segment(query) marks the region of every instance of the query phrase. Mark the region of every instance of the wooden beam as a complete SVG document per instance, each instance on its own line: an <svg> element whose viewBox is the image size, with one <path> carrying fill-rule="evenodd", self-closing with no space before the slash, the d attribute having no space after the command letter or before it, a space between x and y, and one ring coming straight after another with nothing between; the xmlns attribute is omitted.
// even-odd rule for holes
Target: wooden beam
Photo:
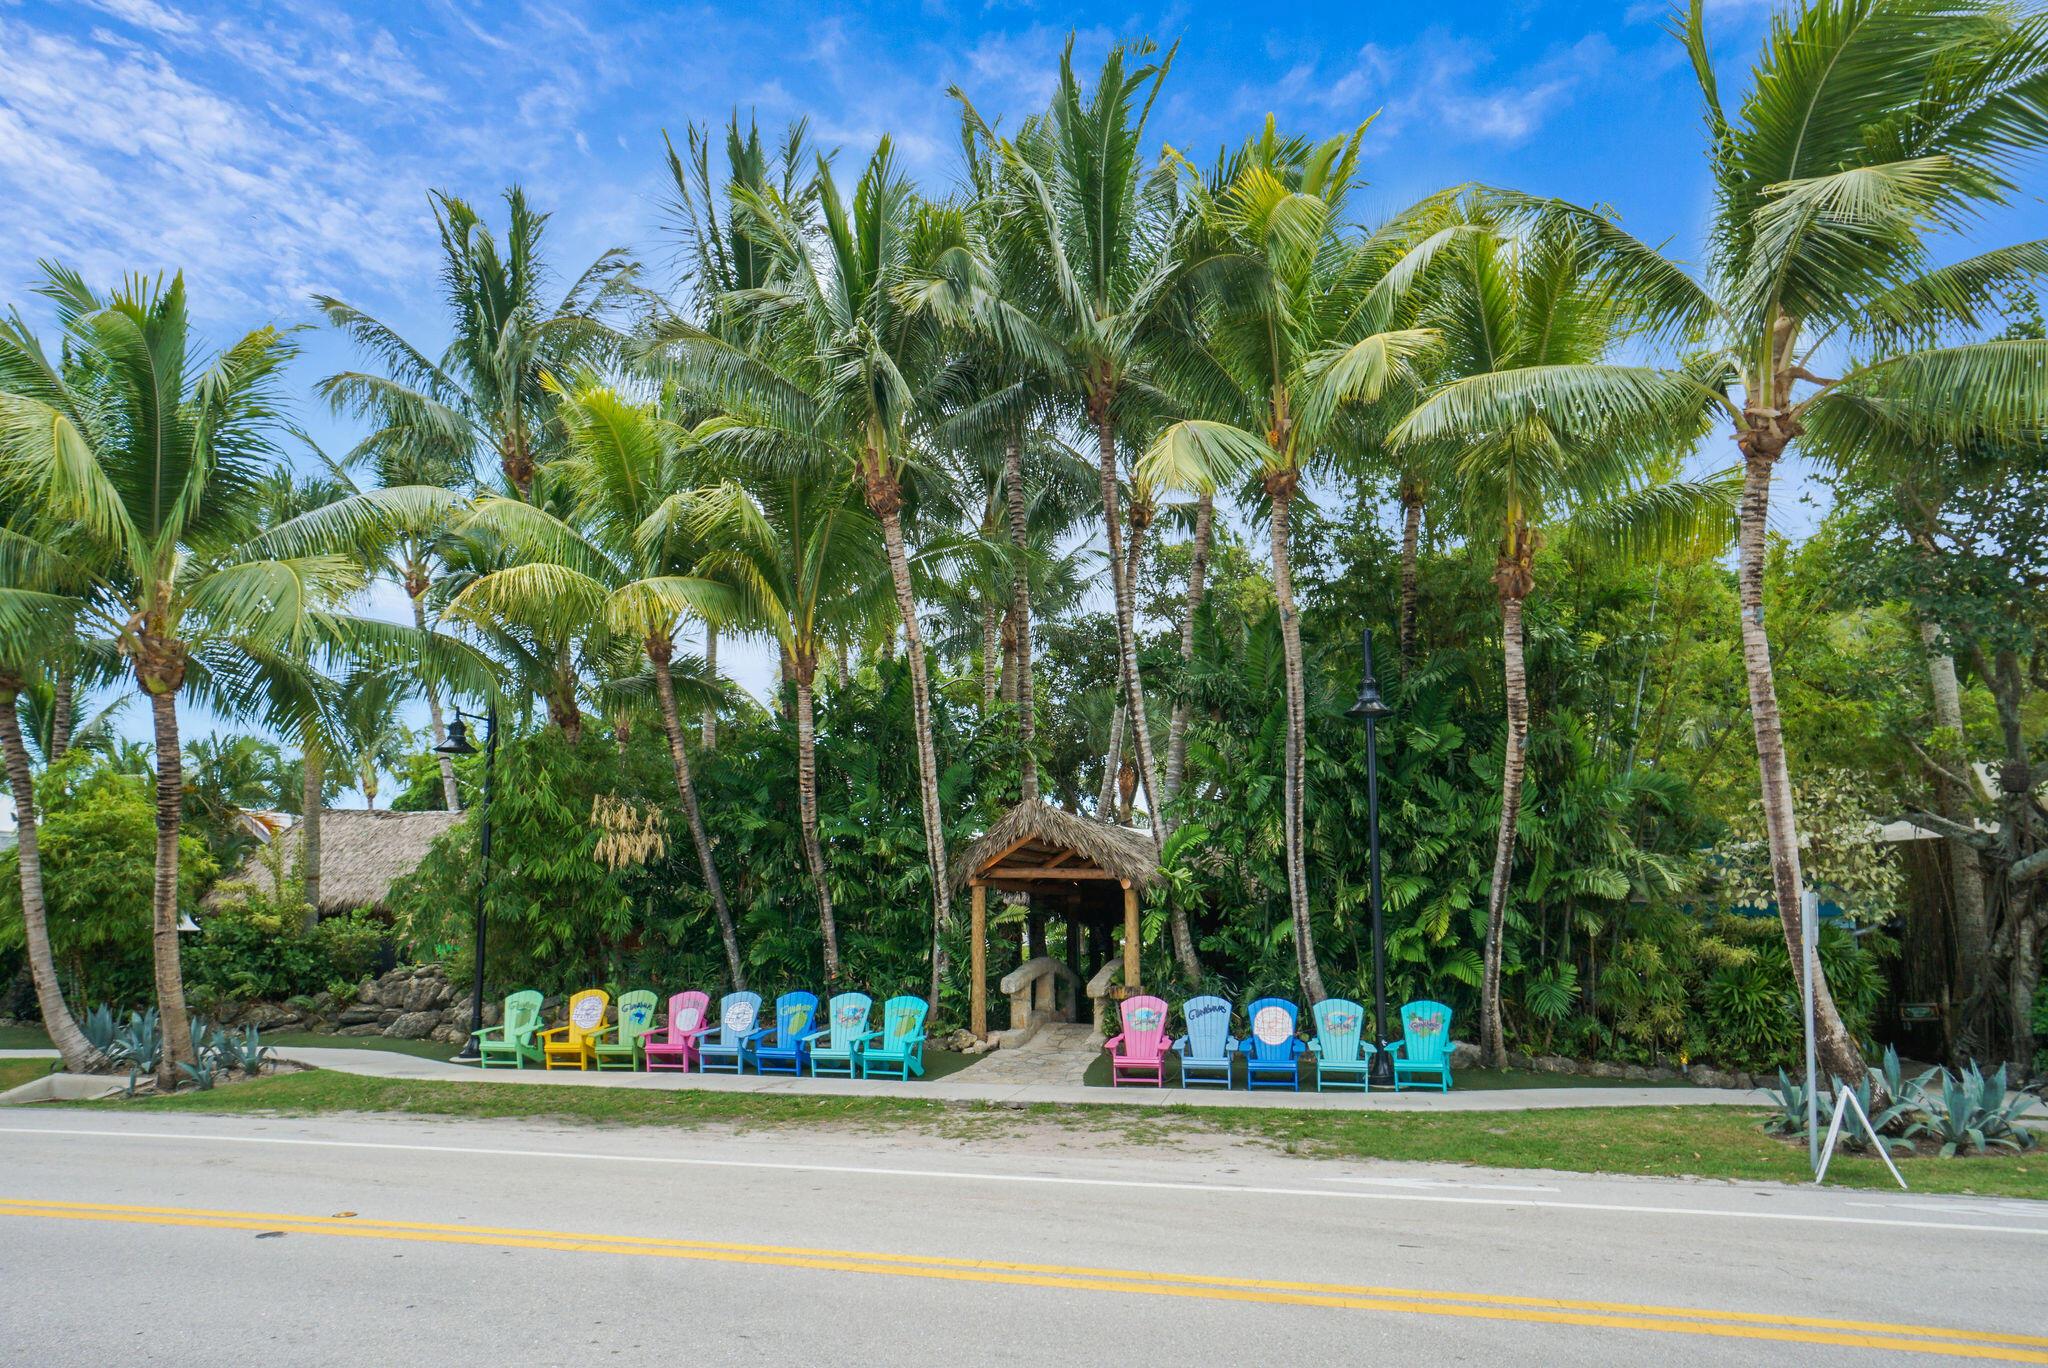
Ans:
<svg viewBox="0 0 2048 1368"><path fill-rule="evenodd" d="M1042 867L1049 869L1056 868L1075 857L1077 852L1070 850L1062 850Z"/></svg>
<svg viewBox="0 0 2048 1368"><path fill-rule="evenodd" d="M1027 835L1013 842L983 862L978 872L984 873L990 868L1031 842L1035 837Z"/></svg>
<svg viewBox="0 0 2048 1368"><path fill-rule="evenodd" d="M1120 876L1108 871L1090 868L1052 868L1037 866L1002 866L983 869L976 877L990 880L1001 879L1099 880L1118 881Z"/></svg>
<svg viewBox="0 0 2048 1368"><path fill-rule="evenodd" d="M1129 992L1136 992L1140 987L1139 961L1140 939L1137 890L1126 885L1124 889L1124 983Z"/></svg>
<svg viewBox="0 0 2048 1368"><path fill-rule="evenodd" d="M977 884L972 888L971 909L971 975L970 1030L977 1040L985 1039L987 1034L986 975L986 910L987 892L984 886Z"/></svg>

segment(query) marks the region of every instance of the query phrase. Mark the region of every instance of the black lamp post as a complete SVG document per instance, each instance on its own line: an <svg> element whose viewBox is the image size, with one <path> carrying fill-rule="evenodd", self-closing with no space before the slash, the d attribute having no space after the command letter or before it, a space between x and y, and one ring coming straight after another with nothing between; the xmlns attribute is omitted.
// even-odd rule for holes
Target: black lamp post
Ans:
<svg viewBox="0 0 2048 1368"><path fill-rule="evenodd" d="M485 767L480 832L480 873L475 896L474 929L474 972L471 1008L471 1034L456 1057L456 1061L471 1062L481 1059L477 1032L483 1029L482 1018L486 944L486 918L485 907L490 867L492 833L491 806L493 791L497 712L493 702L485 715ZM474 755L477 749L469 742L463 713L457 709L445 742L435 748L437 752L453 756Z"/></svg>
<svg viewBox="0 0 2048 1368"><path fill-rule="evenodd" d="M1391 1088L1394 1082L1391 1057L1387 1049L1385 986L1385 949L1383 925L1378 793L1377 788L1377 722L1393 715L1395 710L1382 698L1374 671L1371 629L1363 633L1363 672L1358 698L1346 715L1365 722L1368 766L1368 801L1370 900L1373 946L1374 1036L1375 1050L1369 1070L1369 1086Z"/></svg>

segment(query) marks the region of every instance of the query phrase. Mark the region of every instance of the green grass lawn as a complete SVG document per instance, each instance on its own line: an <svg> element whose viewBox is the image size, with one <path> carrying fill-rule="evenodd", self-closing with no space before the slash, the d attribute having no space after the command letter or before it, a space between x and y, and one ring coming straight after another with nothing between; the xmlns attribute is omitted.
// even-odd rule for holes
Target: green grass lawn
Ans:
<svg viewBox="0 0 2048 1368"><path fill-rule="evenodd" d="M52 1059L0 1059L0 1093L39 1078L48 1072L56 1061Z"/></svg>
<svg viewBox="0 0 2048 1368"><path fill-rule="evenodd" d="M930 1133L990 1137L1041 1123L1105 1133L1132 1145L1171 1144L1180 1137L1227 1136L1270 1144L1288 1153L1318 1158L1405 1160L1652 1176L1693 1176L1740 1181L1804 1182L1805 1148L1762 1134L1759 1112L1725 1107L1572 1109L1504 1113L1413 1113L1215 1108L1057 1107L1009 1108L918 1099L914 1083L899 1097L800 1097L734 1093L390 1080L314 1070L164 1098L69 1104L77 1106L220 1114L382 1113L426 1116L538 1118L573 1123L685 1127L718 1124L755 1128L790 1126L905 1127ZM1915 1191L2048 1199L2048 1153L1986 1159L1903 1158L1899 1162ZM1877 1159L1842 1156L1830 1171L1831 1184L1884 1189L1891 1183Z"/></svg>
<svg viewBox="0 0 2048 1368"><path fill-rule="evenodd" d="M31 1049L44 1050L52 1048L47 1034L39 1027L16 1026L0 1028L0 1049Z"/></svg>

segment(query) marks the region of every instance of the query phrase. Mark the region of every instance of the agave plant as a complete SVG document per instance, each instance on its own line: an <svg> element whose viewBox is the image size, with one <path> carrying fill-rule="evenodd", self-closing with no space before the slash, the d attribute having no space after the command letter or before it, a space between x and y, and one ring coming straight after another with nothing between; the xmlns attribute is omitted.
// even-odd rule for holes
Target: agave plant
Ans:
<svg viewBox="0 0 2048 1368"><path fill-rule="evenodd" d="M109 1056L119 1032L119 1021L110 1005L102 1003L91 1010L81 1024L83 1031L94 1050L103 1056Z"/></svg>
<svg viewBox="0 0 2048 1368"><path fill-rule="evenodd" d="M2032 1148L2040 1137L2031 1129L2018 1124L2019 1117L2039 1099L2021 1090L2008 1094L2006 1066L2002 1066L1987 1079L1974 1062L1958 1077L1943 1072L1940 1097L1931 1099L1927 1129L1942 1141L1942 1156L1951 1157L1964 1152L1984 1153L1994 1148L2021 1151Z"/></svg>
<svg viewBox="0 0 2048 1368"><path fill-rule="evenodd" d="M218 1045L218 1057L223 1066L233 1067L248 1075L255 1076L274 1055L273 1049L261 1043L258 1028L251 1024L238 1036L229 1032L222 1032Z"/></svg>
<svg viewBox="0 0 2048 1368"><path fill-rule="evenodd" d="M110 1058L130 1064L134 1069L147 1073L155 1073L162 1054L162 1036L158 1009L151 1007L142 1012L130 1014L127 1024L114 1034L107 1051Z"/></svg>

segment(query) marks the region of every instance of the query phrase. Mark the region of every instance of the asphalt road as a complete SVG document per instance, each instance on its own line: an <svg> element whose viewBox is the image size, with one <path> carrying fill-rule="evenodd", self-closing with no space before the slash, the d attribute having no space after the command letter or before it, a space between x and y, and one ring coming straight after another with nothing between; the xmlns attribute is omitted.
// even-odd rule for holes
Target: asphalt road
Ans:
<svg viewBox="0 0 2048 1368"><path fill-rule="evenodd" d="M2048 1363L2048 1204L1310 1161L1244 1148L1198 1152L1085 1149L781 1131L744 1135L574 1128L527 1123L140 1117L53 1110L0 1115L0 1361L9 1364L351 1364L845 1363L1496 1364L1841 1364L1954 1360Z"/></svg>

